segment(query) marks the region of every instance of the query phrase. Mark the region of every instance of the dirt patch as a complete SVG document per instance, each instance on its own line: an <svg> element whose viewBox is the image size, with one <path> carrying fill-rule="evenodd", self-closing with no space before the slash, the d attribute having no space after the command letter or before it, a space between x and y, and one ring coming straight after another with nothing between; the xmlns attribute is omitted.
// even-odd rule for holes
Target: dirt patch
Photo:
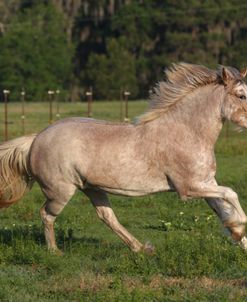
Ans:
<svg viewBox="0 0 247 302"><path fill-rule="evenodd" d="M224 280L205 277L191 279L178 277L164 277L160 275L156 275L147 280L143 280L142 278L125 276L119 278L100 274L95 275L91 274L87 274L64 280L54 280L53 285L49 287L49 290L55 292L60 289L63 291L68 292L74 291L79 289L84 292L89 292L93 293L108 289L125 288L129 293L136 289L147 290L161 290L165 288L169 288L176 287L190 292L191 293L195 293L199 290L206 290L207 292L211 292L217 289L224 289L224 288L238 291L240 295L247 295L247 279L242 278L240 279L228 279Z"/></svg>
<svg viewBox="0 0 247 302"><path fill-rule="evenodd" d="M165 286L171 287L174 286L190 288L191 287L193 288L198 287L202 288L209 289L209 290L216 287L236 287L240 288L245 289L247 290L247 279L230 279L225 280L208 278L209 277L204 277L192 279L184 278L177 278L171 277L167 278L160 276L154 276L151 280L149 284L150 288L157 288Z"/></svg>
<svg viewBox="0 0 247 302"><path fill-rule="evenodd" d="M136 288L143 288L156 289L164 287L176 287L192 289L195 288L201 288L209 290L209 291L215 288L233 287L245 290L247 290L247 279L232 279L228 280L214 279L206 277L196 278L195 279L168 277L154 276L147 282L143 282L143 280L139 278L131 277L124 277L117 281L110 277L102 275L98 275L94 278L82 277L80 283L80 288L83 290L95 291L99 290L103 288L109 288L114 287L114 282L116 282L130 291Z"/></svg>
<svg viewBox="0 0 247 302"><path fill-rule="evenodd" d="M94 292L99 291L104 288L108 288L113 282L112 278L110 277L105 276L101 275L96 275L94 278L86 276L81 277L80 283L79 286L81 290L86 291Z"/></svg>

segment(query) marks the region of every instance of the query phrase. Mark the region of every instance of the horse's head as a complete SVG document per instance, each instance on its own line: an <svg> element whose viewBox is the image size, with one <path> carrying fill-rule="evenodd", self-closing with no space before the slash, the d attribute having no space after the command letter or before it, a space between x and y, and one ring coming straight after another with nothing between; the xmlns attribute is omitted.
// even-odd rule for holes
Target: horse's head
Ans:
<svg viewBox="0 0 247 302"><path fill-rule="evenodd" d="M247 128L247 86L244 79L247 74L247 68L239 72L237 69L230 67L222 67L220 74L220 78L223 83L226 92L224 101L222 109L222 113L223 117L229 120L242 127Z"/></svg>

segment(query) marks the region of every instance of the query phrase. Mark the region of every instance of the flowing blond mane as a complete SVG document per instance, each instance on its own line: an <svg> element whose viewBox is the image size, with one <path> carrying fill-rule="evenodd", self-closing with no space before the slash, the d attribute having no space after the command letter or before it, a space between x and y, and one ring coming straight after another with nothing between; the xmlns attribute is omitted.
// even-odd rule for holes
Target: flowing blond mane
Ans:
<svg viewBox="0 0 247 302"><path fill-rule="evenodd" d="M173 64L171 68L170 68L165 71L166 79L167 80L159 82L155 88L150 100L149 106L149 110L138 118L137 123L145 123L149 121L154 120L162 114L168 111L172 106L178 102L189 93L195 89L199 87L204 86L211 83L216 83L218 79L217 71L209 69L203 66L185 63L181 63L177 64Z"/></svg>

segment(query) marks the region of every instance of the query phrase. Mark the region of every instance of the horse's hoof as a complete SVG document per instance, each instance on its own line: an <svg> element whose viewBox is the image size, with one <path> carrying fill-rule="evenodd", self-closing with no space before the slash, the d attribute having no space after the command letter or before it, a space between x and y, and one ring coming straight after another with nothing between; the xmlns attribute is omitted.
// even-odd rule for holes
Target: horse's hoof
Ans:
<svg viewBox="0 0 247 302"><path fill-rule="evenodd" d="M146 254L151 255L153 255L155 253L155 249L153 245L149 242L146 242L143 248L143 250Z"/></svg>
<svg viewBox="0 0 247 302"><path fill-rule="evenodd" d="M245 236L243 237L242 238L239 242L240 247L247 252L247 239Z"/></svg>

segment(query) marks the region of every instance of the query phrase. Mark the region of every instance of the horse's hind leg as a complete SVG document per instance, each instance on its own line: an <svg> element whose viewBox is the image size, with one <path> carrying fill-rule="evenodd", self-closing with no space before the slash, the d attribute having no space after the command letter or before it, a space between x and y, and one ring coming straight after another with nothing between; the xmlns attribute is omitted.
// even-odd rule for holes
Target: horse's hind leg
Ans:
<svg viewBox="0 0 247 302"><path fill-rule="evenodd" d="M41 218L44 226L45 239L46 239L47 246L49 250L56 251L57 249L57 247L55 239L54 228L54 224L56 217L56 215L50 214L47 205L49 204L50 200L47 200L44 204L40 211Z"/></svg>
<svg viewBox="0 0 247 302"><path fill-rule="evenodd" d="M56 218L62 211L65 206L73 195L75 191L75 187L72 185L64 185L64 184L58 189L56 191L54 187L52 191L49 191L43 190L47 198L47 199L43 206L40 210L41 218L43 222L44 226L44 229L45 237L48 249L52 251L57 251L58 249L56 243L54 229L54 223Z"/></svg>
<svg viewBox="0 0 247 302"><path fill-rule="evenodd" d="M98 190L91 189L87 189L83 191L90 199L96 210L98 217L108 226L127 244L130 249L136 252L137 252L143 249L143 245L134 237L120 224L113 211L108 200L107 194L103 192Z"/></svg>

